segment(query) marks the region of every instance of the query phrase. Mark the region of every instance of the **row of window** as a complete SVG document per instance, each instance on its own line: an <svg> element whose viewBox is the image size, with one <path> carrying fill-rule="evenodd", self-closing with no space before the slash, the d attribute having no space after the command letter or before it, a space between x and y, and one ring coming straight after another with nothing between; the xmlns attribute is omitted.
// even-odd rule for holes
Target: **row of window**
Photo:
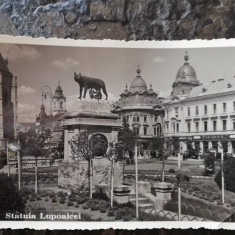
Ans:
<svg viewBox="0 0 235 235"><path fill-rule="evenodd" d="M222 112L226 113L227 111L227 103L225 102L223 103L222 104ZM203 114L206 115L208 114L208 105L204 105L203 110ZM216 114L217 112L217 104L213 104L213 114ZM195 106L195 115L198 116L199 114L199 106ZM188 107L187 110L187 116L191 116L191 107ZM176 107L174 108L175 110L175 115L177 118L179 113L178 109L180 108ZM166 113L166 117L169 118L169 112L167 109ZM235 100L233 103L233 111L235 111Z"/></svg>
<svg viewBox="0 0 235 235"><path fill-rule="evenodd" d="M160 136L161 134L161 128L158 126L153 128L154 136ZM144 135L148 135L149 133L149 127L145 126L144 125L143 131L144 131L143 133ZM134 133L139 135L140 133L140 127L133 127L133 129Z"/></svg>
<svg viewBox="0 0 235 235"><path fill-rule="evenodd" d="M217 120L213 120L212 123L212 129L213 131L217 131L218 122ZM173 133L178 132L179 132L179 123L173 123ZM222 120L222 130L225 131L227 130L227 120ZM204 121L203 124L203 131L207 132L208 130L208 123L209 125L208 121ZM194 122L195 128L195 132L199 132L199 121L195 121L197 122ZM191 132L191 128L192 124L191 122L187 122L186 124L187 128L187 132ZM235 118L233 121L233 130L235 130ZM169 125L167 122L166 126L167 132L169 129Z"/></svg>
<svg viewBox="0 0 235 235"><path fill-rule="evenodd" d="M140 115L133 115L132 120L134 122L140 122ZM143 120L146 124L147 122L148 118L147 120L147 115L143 115ZM126 121L129 122L130 118L130 116L129 115L125 115ZM158 117L156 114L154 117L154 121L157 122L158 121Z"/></svg>

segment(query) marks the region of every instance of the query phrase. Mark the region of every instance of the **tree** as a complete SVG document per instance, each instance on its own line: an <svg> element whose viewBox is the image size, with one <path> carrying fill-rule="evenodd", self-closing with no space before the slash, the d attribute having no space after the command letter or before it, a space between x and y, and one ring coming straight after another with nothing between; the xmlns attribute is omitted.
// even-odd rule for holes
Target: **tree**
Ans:
<svg viewBox="0 0 235 235"><path fill-rule="evenodd" d="M51 137L51 133L50 129L43 129L37 133L35 129L31 129L27 132L19 132L18 135L18 139L20 143L20 156L26 156L31 155L35 157L35 193L39 192L38 191L38 187L37 170L37 163L38 157L43 155L44 154L43 151L44 147L46 147L48 143L47 142L50 137Z"/></svg>
<svg viewBox="0 0 235 235"><path fill-rule="evenodd" d="M125 156L126 153L128 153L131 159L133 156L133 154L135 146L135 139L138 138L138 135L133 132L129 127L129 123L128 123L126 118L124 115L123 120L122 129L121 127L118 133L118 140L122 145L123 155ZM119 158L121 157L119 152Z"/></svg>
<svg viewBox="0 0 235 235"><path fill-rule="evenodd" d="M25 202L14 184L13 180L6 175L4 174L0 174L0 186L1 184L0 191L0 220L6 220L6 213L24 213L25 203Z"/></svg>
<svg viewBox="0 0 235 235"><path fill-rule="evenodd" d="M71 152L74 157L78 157L78 159L83 159L87 161L88 161L88 166L89 186L89 190L90 198L92 198L93 182L93 160L95 156L103 156L106 152L108 146L106 145L108 144L106 139L103 135L90 133L87 131L83 131L73 136L69 143L71 147Z"/></svg>
<svg viewBox="0 0 235 235"><path fill-rule="evenodd" d="M226 190L233 192L235 192L235 158L229 158L224 161L224 179L226 187ZM217 173L215 177L215 181L221 189L221 168Z"/></svg>

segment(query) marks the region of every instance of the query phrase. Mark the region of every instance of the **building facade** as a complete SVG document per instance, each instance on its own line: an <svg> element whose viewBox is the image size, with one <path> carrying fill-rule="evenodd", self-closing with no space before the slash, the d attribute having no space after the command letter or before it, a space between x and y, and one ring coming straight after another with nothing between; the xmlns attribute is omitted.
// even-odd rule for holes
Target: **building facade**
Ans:
<svg viewBox="0 0 235 235"><path fill-rule="evenodd" d="M140 75L141 71L138 67L137 71L137 75L131 83L129 91L127 84L125 91L120 95L120 99L114 103L113 108L113 112L119 114L121 120L125 117L127 122L129 123L129 127L137 134L139 135L139 152L143 155L150 155L152 141L153 137L159 137L163 135L162 131L163 119L162 99L159 97L158 93L154 92L151 84L148 90L146 83Z"/></svg>
<svg viewBox="0 0 235 235"><path fill-rule="evenodd" d="M0 53L0 149L3 150L6 148L6 140L10 141L14 140L15 130L18 120L18 111L17 90L17 77L14 77L12 73L9 71L8 66L8 61L3 59L2 55Z"/></svg>
<svg viewBox="0 0 235 235"><path fill-rule="evenodd" d="M228 80L222 79L214 80L206 84L200 84L197 78L194 68L187 63L188 57L187 55L185 64L181 67L177 73L176 80L173 85L173 88L171 96L164 100L165 112L165 132L168 139L174 136L179 138L180 142L180 151L183 152L187 149L187 139L192 140L194 146L198 151L205 152L210 149L214 149L219 153L223 147L224 152L232 154L235 156L235 78ZM186 92L179 92L183 85L176 81L180 81L179 75L181 75L181 79L186 83L187 90L183 88Z"/></svg>

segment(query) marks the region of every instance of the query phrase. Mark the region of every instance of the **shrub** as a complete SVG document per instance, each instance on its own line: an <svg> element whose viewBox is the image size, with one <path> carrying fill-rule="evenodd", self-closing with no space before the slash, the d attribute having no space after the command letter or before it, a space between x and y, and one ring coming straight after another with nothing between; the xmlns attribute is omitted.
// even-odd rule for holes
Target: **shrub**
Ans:
<svg viewBox="0 0 235 235"><path fill-rule="evenodd" d="M58 202L57 201L55 197L53 198L52 199L52 203Z"/></svg>
<svg viewBox="0 0 235 235"><path fill-rule="evenodd" d="M107 215L110 217L116 216L115 215L115 211L112 209L109 210Z"/></svg>
<svg viewBox="0 0 235 235"><path fill-rule="evenodd" d="M102 200L109 201L109 197L104 193L100 192L101 193L95 192L97 193L93 193L92 197L94 198L92 199L98 199Z"/></svg>
<svg viewBox="0 0 235 235"><path fill-rule="evenodd" d="M50 192L49 195L50 198L52 199L56 197L56 194L54 192Z"/></svg>
<svg viewBox="0 0 235 235"><path fill-rule="evenodd" d="M68 201L67 205L69 206L73 206L73 202L72 201Z"/></svg>
<svg viewBox="0 0 235 235"><path fill-rule="evenodd" d="M14 183L8 176L4 174L0 174L0 186L1 184L0 191L0 220L5 220L5 214L6 212L13 213L19 212L20 213L24 213L25 203L25 201L22 196L18 191Z"/></svg>
<svg viewBox="0 0 235 235"><path fill-rule="evenodd" d="M235 158L231 158L224 161L224 179L226 183L226 188L228 191L235 192L235 162ZM215 181L221 189L221 170L219 170L216 175L215 177Z"/></svg>
<svg viewBox="0 0 235 235"><path fill-rule="evenodd" d="M59 203L62 204L66 203L65 202L65 198L60 198L60 199Z"/></svg>
<svg viewBox="0 0 235 235"><path fill-rule="evenodd" d="M105 208L101 208L99 211L102 213L105 213L106 211L106 209Z"/></svg>

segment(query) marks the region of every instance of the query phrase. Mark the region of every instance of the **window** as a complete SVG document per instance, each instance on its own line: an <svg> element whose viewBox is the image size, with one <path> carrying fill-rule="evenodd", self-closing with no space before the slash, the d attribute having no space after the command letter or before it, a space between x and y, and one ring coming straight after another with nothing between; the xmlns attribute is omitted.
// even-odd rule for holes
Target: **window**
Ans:
<svg viewBox="0 0 235 235"><path fill-rule="evenodd" d="M235 119L233 119L233 130L235 130Z"/></svg>
<svg viewBox="0 0 235 235"><path fill-rule="evenodd" d="M208 131L208 122L206 121L204 121L204 131Z"/></svg>
<svg viewBox="0 0 235 235"><path fill-rule="evenodd" d="M199 107L197 105L195 109L196 113L195 111L196 115L199 115Z"/></svg>
<svg viewBox="0 0 235 235"><path fill-rule="evenodd" d="M176 126L176 132L179 132L179 123L177 123Z"/></svg>
<svg viewBox="0 0 235 235"><path fill-rule="evenodd" d="M204 105L204 114L207 115L207 105Z"/></svg>
<svg viewBox="0 0 235 235"><path fill-rule="evenodd" d="M216 104L213 104L213 112L215 115L217 111L217 107Z"/></svg>
<svg viewBox="0 0 235 235"><path fill-rule="evenodd" d="M158 116L156 114L155 116L155 122L159 121L158 120Z"/></svg>
<svg viewBox="0 0 235 235"><path fill-rule="evenodd" d="M133 122L139 122L139 115L134 115L133 118Z"/></svg>
<svg viewBox="0 0 235 235"><path fill-rule="evenodd" d="M169 118L169 110L167 110L166 113L166 117Z"/></svg>
<svg viewBox="0 0 235 235"><path fill-rule="evenodd" d="M217 129L217 121L213 121L213 131L216 131Z"/></svg>
<svg viewBox="0 0 235 235"><path fill-rule="evenodd" d="M195 126L196 132L199 132L199 122L195 122Z"/></svg>
<svg viewBox="0 0 235 235"><path fill-rule="evenodd" d="M187 109L187 112L189 117L191 112L189 111L191 111L189 106Z"/></svg>
<svg viewBox="0 0 235 235"><path fill-rule="evenodd" d="M175 108L175 116L178 117L178 108Z"/></svg>
<svg viewBox="0 0 235 235"><path fill-rule="evenodd" d="M173 133L175 133L175 122L173 125Z"/></svg>
<svg viewBox="0 0 235 235"><path fill-rule="evenodd" d="M167 122L166 126L166 130L168 133L169 129L169 124Z"/></svg>
<svg viewBox="0 0 235 235"><path fill-rule="evenodd" d="M161 135L161 131L159 125L157 128L157 136L160 136Z"/></svg>
<svg viewBox="0 0 235 235"><path fill-rule="evenodd" d="M226 112L226 103L223 103L223 112Z"/></svg>
<svg viewBox="0 0 235 235"><path fill-rule="evenodd" d="M227 128L226 129L227 125L227 120L222 120L223 130L226 130Z"/></svg>
<svg viewBox="0 0 235 235"><path fill-rule="evenodd" d="M64 108L63 107L63 101L60 101L60 109Z"/></svg>
<svg viewBox="0 0 235 235"><path fill-rule="evenodd" d="M133 129L134 133L138 135L139 133L139 127L134 127Z"/></svg>
<svg viewBox="0 0 235 235"><path fill-rule="evenodd" d="M126 115L126 121L129 122L129 115Z"/></svg>
<svg viewBox="0 0 235 235"><path fill-rule="evenodd" d="M144 122L147 122L147 115L144 115Z"/></svg>
<svg viewBox="0 0 235 235"><path fill-rule="evenodd" d="M148 133L148 127L144 127L144 135L147 135Z"/></svg>
<svg viewBox="0 0 235 235"><path fill-rule="evenodd" d="M233 103L233 111L235 111L235 100Z"/></svg>
<svg viewBox="0 0 235 235"><path fill-rule="evenodd" d="M157 132L157 128L155 126L154 128L154 136L156 136Z"/></svg>
<svg viewBox="0 0 235 235"><path fill-rule="evenodd" d="M191 123L187 123L187 126L188 132L191 132Z"/></svg>

